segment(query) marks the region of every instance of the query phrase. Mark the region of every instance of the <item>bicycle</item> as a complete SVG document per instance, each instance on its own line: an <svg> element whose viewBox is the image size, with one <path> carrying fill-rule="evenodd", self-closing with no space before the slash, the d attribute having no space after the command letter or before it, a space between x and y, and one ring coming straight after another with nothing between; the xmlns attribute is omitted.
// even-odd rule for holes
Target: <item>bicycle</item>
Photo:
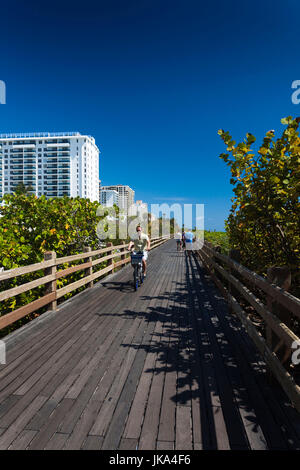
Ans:
<svg viewBox="0 0 300 470"><path fill-rule="evenodd" d="M134 284L135 292L141 284L142 284L144 279L142 262L143 254L143 252L133 252L135 253L131 253L131 262L134 268L133 276L134 278Z"/></svg>

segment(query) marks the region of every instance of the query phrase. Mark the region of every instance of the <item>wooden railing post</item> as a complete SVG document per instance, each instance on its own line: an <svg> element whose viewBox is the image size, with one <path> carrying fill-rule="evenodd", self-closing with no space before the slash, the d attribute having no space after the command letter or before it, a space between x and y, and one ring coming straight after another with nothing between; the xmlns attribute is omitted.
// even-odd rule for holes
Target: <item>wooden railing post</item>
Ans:
<svg viewBox="0 0 300 470"><path fill-rule="evenodd" d="M113 258L109 259L107 262L107 266L113 265L114 263ZM113 243L111 242L107 242L107 247L109 247L113 246ZM114 270L113 267L111 271L113 274ZM110 254L112 254L112 250L111 249Z"/></svg>
<svg viewBox="0 0 300 470"><path fill-rule="evenodd" d="M232 285L230 281L228 281L228 288L229 298L230 300L232 295L238 302L241 298L240 294L237 289L235 289ZM241 254L239 250L237 249L230 249L229 252L228 256L233 260L239 263L240 263L241 259ZM230 313L234 313L232 306L231 301L229 301L229 305ZM233 269L230 265L229 268L229 275L233 274Z"/></svg>
<svg viewBox="0 0 300 470"><path fill-rule="evenodd" d="M208 261L207 259L207 264L209 272L214 273L214 270L211 262L212 260L212 256L210 251L208 251L207 255ZM212 243L207 241L206 244L208 247L208 248L212 249L213 247Z"/></svg>
<svg viewBox="0 0 300 470"><path fill-rule="evenodd" d="M55 298L49 305L52 311L57 309L56 288L56 279L54 279L54 280L50 282L45 284L45 294L55 293ZM44 261L52 260L56 260L56 252L54 251L49 251L44 253ZM53 274L54 275L55 275L57 270L56 265L55 265L48 268L45 268L44 273L45 276Z"/></svg>
<svg viewBox="0 0 300 470"><path fill-rule="evenodd" d="M214 251L218 253L221 253L221 246L219 245L217 245L213 247ZM222 281L222 277L217 270L214 270L215 272L216 277L221 281ZM214 257L212 258L214 262L219 263L221 262L215 257Z"/></svg>
<svg viewBox="0 0 300 470"><path fill-rule="evenodd" d="M120 252L124 254L121 254L121 260L125 260L126 256L124 253L126 250L125 241L122 241L122 243L124 246L124 248L121 248Z"/></svg>
<svg viewBox="0 0 300 470"><path fill-rule="evenodd" d="M92 265L84 270L84 275L87 276L92 274L93 272L93 270ZM86 245L83 249L83 251L84 253L91 252L91 247L87 246ZM91 281L87 283L87 287L93 287L93 281ZM87 262L92 262L92 257L89 257L84 260Z"/></svg>
<svg viewBox="0 0 300 470"><path fill-rule="evenodd" d="M282 288L287 291L291 288L291 270L286 266L282 267L272 267L268 268L267 275L267 280L271 283L276 285ZM280 348L282 344L277 336L273 333L271 328L267 325L266 330L266 340L268 345L271 350L276 352L283 365L289 357L291 352L287 347ZM286 326L291 327L291 315L289 311L277 302L274 302L271 296L267 295L267 309L280 319Z"/></svg>

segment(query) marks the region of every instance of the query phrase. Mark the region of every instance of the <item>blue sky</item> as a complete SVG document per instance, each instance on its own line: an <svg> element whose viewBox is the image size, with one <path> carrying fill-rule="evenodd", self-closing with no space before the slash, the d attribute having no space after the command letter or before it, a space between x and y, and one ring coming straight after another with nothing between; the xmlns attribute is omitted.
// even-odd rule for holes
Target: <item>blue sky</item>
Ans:
<svg viewBox="0 0 300 470"><path fill-rule="evenodd" d="M0 51L0 79L7 83L7 105L0 105L0 132L77 131L93 135L100 150L100 177L103 184L129 184L136 192L136 198L149 203L205 203L205 229L223 229L231 204L232 190L229 171L218 155L226 149L217 133L219 127L229 131L236 141L242 140L247 132L252 132L260 141L267 130L274 128L278 134L284 129L279 120L286 115L300 116L300 106L291 102L291 82L300 78L299 44L300 4L295 0L208 1L194 0L118 0L71 2L63 1L25 2L13 1L1 4Z"/></svg>

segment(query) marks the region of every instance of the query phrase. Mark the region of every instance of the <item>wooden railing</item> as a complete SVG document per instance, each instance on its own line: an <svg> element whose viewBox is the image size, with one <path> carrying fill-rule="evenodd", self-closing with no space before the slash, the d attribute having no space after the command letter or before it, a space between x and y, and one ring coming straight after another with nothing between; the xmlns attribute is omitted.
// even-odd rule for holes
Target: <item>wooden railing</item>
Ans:
<svg viewBox="0 0 300 470"><path fill-rule="evenodd" d="M4 291L0 292L0 301L12 298L20 294L40 286L45 285L45 295L13 311L0 316L0 330L10 325L20 319L46 306L53 311L57 308L57 300L69 293L83 286L92 287L95 280L130 262L130 256L125 257L130 253L127 249L127 244L123 243L114 247L110 242L107 247L92 252L90 247L84 248L84 253L58 258L56 258L56 253L52 251L44 253L44 261L30 265L0 272L0 282L8 279L12 279L25 274L30 274L40 270L44 270L44 276L37 279L20 285ZM57 289L57 280L73 273L84 270L84 277L61 288ZM151 250L165 242L171 237L164 237L151 238ZM86 262L57 271L57 266L70 262L83 260ZM93 273L93 267L107 260L107 266ZM113 261L117 258L121 258L119 261Z"/></svg>
<svg viewBox="0 0 300 470"><path fill-rule="evenodd" d="M264 359L267 366L268 378L275 377L282 387L296 408L300 413L300 388L295 381L291 373L290 362L292 353L296 351L291 346L296 344L300 345L300 339L291 329L291 318L300 318L300 300L292 295L283 288L273 283L275 278L272 274L272 270L276 272L285 272L284 268L271 268L269 272L269 280L251 271L234 260L236 250L232 250L231 257L220 254L218 247L213 247L211 243L205 242L201 250L195 252L209 272L212 278L229 304L230 308L238 317ZM253 322L245 309L247 305L251 306L260 318L264 327L264 335ZM286 275L281 284L286 287Z"/></svg>

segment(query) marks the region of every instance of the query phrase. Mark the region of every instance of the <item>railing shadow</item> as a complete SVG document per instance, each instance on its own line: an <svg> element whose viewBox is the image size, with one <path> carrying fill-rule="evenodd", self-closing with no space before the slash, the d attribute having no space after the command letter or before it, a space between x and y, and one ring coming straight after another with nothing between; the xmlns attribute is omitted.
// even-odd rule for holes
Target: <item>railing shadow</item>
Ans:
<svg viewBox="0 0 300 470"><path fill-rule="evenodd" d="M203 449L214 449L225 448L245 450L251 448L246 428L251 429L251 436L257 434L257 441L261 441L261 448L267 448L272 445L262 431L263 424L259 422L241 376L238 369L239 361L222 325L216 307L220 297L217 291L207 284L207 280L202 268L196 264L194 257L185 254L185 277L181 280L172 281L172 289L164 291L155 297L144 295L142 299L156 304L144 312L149 324L153 326L151 341L145 344L125 344L121 346L143 349L148 353L156 354L156 366L145 371L150 374L164 374L166 384L169 375L176 374L176 392L167 397L177 404L199 407L200 421L197 425L201 428L202 442ZM157 322L162 323L162 333L158 333L154 329ZM228 436L228 443L219 443L221 434ZM125 309L123 314L136 316L136 311ZM227 329L234 328L228 322ZM298 445L300 443L291 443L291 447ZM168 306L159 305L164 301ZM282 449L287 448L282 443Z"/></svg>

